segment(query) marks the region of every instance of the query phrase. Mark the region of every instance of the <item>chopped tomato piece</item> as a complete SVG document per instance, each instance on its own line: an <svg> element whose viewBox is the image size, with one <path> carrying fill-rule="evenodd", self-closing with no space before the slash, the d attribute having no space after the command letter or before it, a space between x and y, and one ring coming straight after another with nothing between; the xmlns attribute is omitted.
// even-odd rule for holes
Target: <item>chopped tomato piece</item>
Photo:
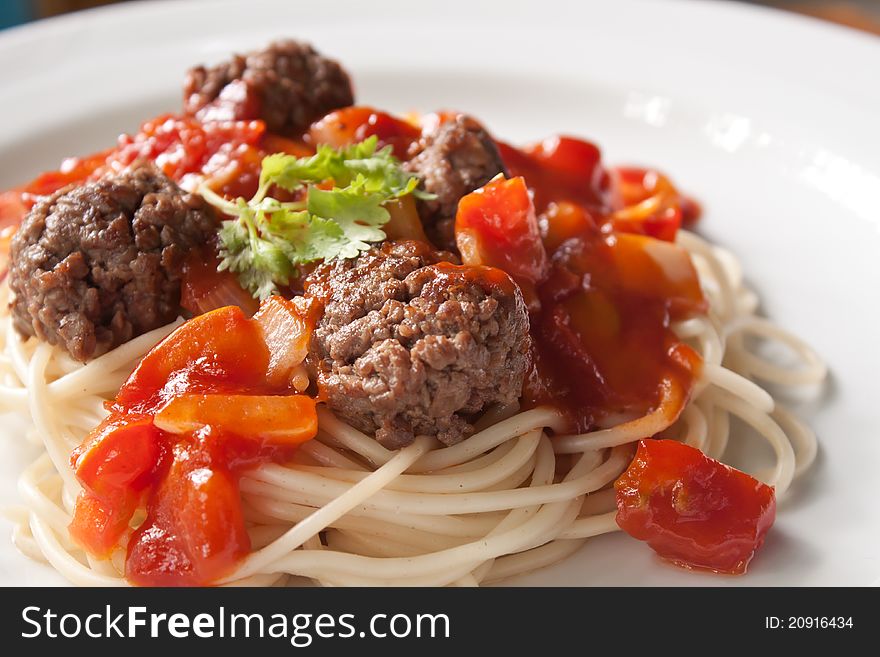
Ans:
<svg viewBox="0 0 880 657"><path fill-rule="evenodd" d="M317 431L317 418L314 398L302 395L290 395L274 396L252 395L186 394L174 398L158 411L155 417L155 425L165 431L176 434L187 434L207 426L243 437L285 446L296 445L314 437Z"/></svg>
<svg viewBox="0 0 880 657"><path fill-rule="evenodd" d="M80 483L93 495L106 500L113 500L121 489L141 490L145 484L144 478L156 467L160 456L159 433L149 416L137 417L111 415L88 435L85 441L71 455L71 464Z"/></svg>
<svg viewBox="0 0 880 657"><path fill-rule="evenodd" d="M169 471L149 501L146 520L134 533L129 543L126 564L126 577L135 584L154 586L206 585L231 572L235 565L250 549L250 541L246 531L240 501L237 478L219 464L215 464L195 447L181 446L177 450Z"/></svg>
<svg viewBox="0 0 880 657"><path fill-rule="evenodd" d="M589 142L571 137L561 136L549 138L529 147L518 149L503 143L498 143L500 153L511 176L523 176L534 195L535 206L539 212L543 212L551 202L569 201L583 206L592 212L602 213L610 209L611 193L611 179L601 162L601 153L595 145Z"/></svg>
<svg viewBox="0 0 880 657"><path fill-rule="evenodd" d="M191 117L182 117L168 114L156 117L143 123L138 133L132 136L123 135L120 139L117 151L113 156L113 160L127 165L139 159L148 159L155 162L171 178L179 180L186 174L200 171L210 158L221 152L232 153L242 146L256 146L266 132L263 121L215 121L203 123Z"/></svg>
<svg viewBox="0 0 880 657"><path fill-rule="evenodd" d="M4 240L3 249L4 252L8 250L8 242L15 230L29 210L29 205L24 203L22 191L17 190L11 190L6 192L0 193L0 228Z"/></svg>
<svg viewBox="0 0 880 657"><path fill-rule="evenodd" d="M227 471L221 468L202 468L189 469L187 463L181 473L172 473L168 480L179 487L178 530L182 532L187 551L196 559L198 576L202 584L214 581L229 572L240 559L250 551L250 541L246 531L237 480Z"/></svg>
<svg viewBox="0 0 880 657"><path fill-rule="evenodd" d="M601 163L601 153L598 147L594 144L581 139L567 136L552 136L526 149L537 161L561 175L582 183L592 181Z"/></svg>
<svg viewBox="0 0 880 657"><path fill-rule="evenodd" d="M776 505L774 489L746 474L710 458L694 448L672 440L642 440L630 468L615 482L618 509L617 524L628 534L647 543L661 556L683 566L707 569L723 573L740 574L744 572L774 521Z"/></svg>
<svg viewBox="0 0 880 657"><path fill-rule="evenodd" d="M668 178L655 170L629 167L623 167L613 170L617 182L616 189L620 208L611 215L614 229L621 232L645 235L669 242L674 242L678 230L683 222L693 223L699 213L699 207L691 201L680 194Z"/></svg>
<svg viewBox="0 0 880 657"><path fill-rule="evenodd" d="M118 147L110 159L120 165L126 166L141 158L152 161L168 176L179 183L185 183L188 177L207 178L209 186L224 195L250 197L257 189L262 154L260 142L265 133L265 124L258 120L249 121L237 120L201 122L193 118L165 114L144 122L137 134L120 136Z"/></svg>
<svg viewBox="0 0 880 657"><path fill-rule="evenodd" d="M85 442L74 451L71 457L71 464L79 481L85 489L77 499L70 531L74 539L95 555L105 557L128 529L128 524L160 458L159 432L153 425L151 417L126 417L112 415L88 435Z"/></svg>
<svg viewBox="0 0 880 657"><path fill-rule="evenodd" d="M81 158L75 157L65 159L58 170L45 172L27 184L0 194L0 239L7 243L13 232L7 232L10 228L14 231L39 197L49 195L71 184L83 182L102 171L113 148ZM0 249L6 251L8 244L3 244Z"/></svg>
<svg viewBox="0 0 880 657"><path fill-rule="evenodd" d="M113 154L113 149L109 149L83 157L74 157L68 158L63 161L59 170L43 173L24 187L23 191L30 196L38 196L49 195L70 184L84 182L105 166L109 157Z"/></svg>
<svg viewBox="0 0 880 657"><path fill-rule="evenodd" d="M129 528L129 523L138 503L140 496L121 488L113 500L103 500L83 490L77 498L72 521L68 528L72 539L90 553L99 558L107 558Z"/></svg>
<svg viewBox="0 0 880 657"><path fill-rule="evenodd" d="M149 412L155 410L171 397L185 392L239 389L264 386L269 359L269 353L257 323L252 321L236 306L227 306L194 318L179 327L146 355L120 390L115 401L114 408L134 412Z"/></svg>
<svg viewBox="0 0 880 657"><path fill-rule="evenodd" d="M310 127L308 134L313 145L325 144L337 148L360 142L372 136L376 135L380 147L391 144L395 156L405 160L409 148L421 135L420 128L408 122L372 108L360 106L352 106L331 112Z"/></svg>
<svg viewBox="0 0 880 657"><path fill-rule="evenodd" d="M548 269L547 258L540 236L534 206L523 178L518 177L508 180L501 178L493 180L481 188L460 199L455 224L456 242L465 264L497 267L508 273L521 287L532 287L545 278Z"/></svg>

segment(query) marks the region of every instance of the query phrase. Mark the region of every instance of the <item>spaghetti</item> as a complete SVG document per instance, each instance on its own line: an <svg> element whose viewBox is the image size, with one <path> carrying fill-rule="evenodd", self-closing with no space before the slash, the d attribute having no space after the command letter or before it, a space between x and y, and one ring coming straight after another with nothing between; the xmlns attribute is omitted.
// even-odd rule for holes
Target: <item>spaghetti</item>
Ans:
<svg viewBox="0 0 880 657"><path fill-rule="evenodd" d="M578 550L591 537L617 530L612 482L630 465L633 443L647 436L679 439L719 460L725 453L734 419L750 426L771 445L777 460L771 470L757 474L781 496L816 457L816 436L755 380L781 386L818 385L826 371L819 357L799 339L756 315L757 297L743 282L740 265L732 255L687 231L679 231L677 243L691 254L709 305L709 313L674 323L675 334L698 353L704 362L688 403L678 418L670 409L678 392L673 381L664 382L660 404L641 418L612 424L588 433L548 436L548 430L558 434L566 427L558 410L545 406L524 410L514 406L490 408L477 423L477 433L451 448L423 436L399 451L389 450L324 409L319 412L318 438L301 445L294 464L266 464L244 474L240 486L253 551L221 583L231 585L280 585L304 579L322 585L477 585L494 582L555 563ZM106 415L102 402L111 399L146 352L177 326L177 322L138 337L83 366L58 348L17 335L8 316L2 318L0 363L0 408L28 419L26 439L44 450L18 480L23 505L8 511L17 547L27 556L48 562L70 582L81 585L124 585L124 549L117 549L109 560L94 560L72 542L67 531L80 487L68 465L70 453ZM770 341L788 347L798 362L783 366L763 356L756 341Z"/></svg>

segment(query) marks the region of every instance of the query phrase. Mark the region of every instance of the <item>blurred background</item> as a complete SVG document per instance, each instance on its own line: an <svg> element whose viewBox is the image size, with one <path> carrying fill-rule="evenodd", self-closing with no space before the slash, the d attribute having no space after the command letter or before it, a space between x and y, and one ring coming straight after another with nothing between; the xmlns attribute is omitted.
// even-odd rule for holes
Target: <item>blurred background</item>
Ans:
<svg viewBox="0 0 880 657"><path fill-rule="evenodd" d="M812 16L876 34L880 35L880 0L738 0L750 4L765 5ZM118 3L127 0L0 0L0 29L55 15L98 6Z"/></svg>

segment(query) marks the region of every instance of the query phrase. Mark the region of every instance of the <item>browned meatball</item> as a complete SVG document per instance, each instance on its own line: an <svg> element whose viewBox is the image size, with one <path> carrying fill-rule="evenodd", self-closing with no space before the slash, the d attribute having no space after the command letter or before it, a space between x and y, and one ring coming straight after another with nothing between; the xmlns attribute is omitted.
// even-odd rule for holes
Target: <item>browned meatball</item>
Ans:
<svg viewBox="0 0 880 657"><path fill-rule="evenodd" d="M12 240L9 284L14 296L11 307L15 327L20 333L63 346L76 360L87 361L138 335L171 322L178 316L182 262L188 250L206 242L216 232L213 210L198 196L187 194L152 165L139 165L126 173L76 187L63 189L35 205Z"/></svg>
<svg viewBox="0 0 880 657"><path fill-rule="evenodd" d="M184 87L184 111L202 120L242 120L263 119L271 132L289 134L302 132L315 120L331 110L350 105L355 101L349 76L338 63L322 56L309 45L294 40L282 40L270 44L267 48L244 55L234 55L232 59L210 68L202 66L194 67L188 72Z"/></svg>
<svg viewBox="0 0 880 657"><path fill-rule="evenodd" d="M492 403L511 403L520 396L527 362L529 320L519 288L500 270L483 267L466 267L439 261L445 257L419 242L387 243L352 260L337 261L320 266L306 281L306 295L322 302L324 313L314 332L309 361L330 407L338 416L364 432L372 433L387 448L398 448L413 442L415 435L435 436L447 445L457 443L472 433L471 417Z"/></svg>
<svg viewBox="0 0 880 657"><path fill-rule="evenodd" d="M420 176L423 189L438 196L435 200L419 202L419 210L427 235L438 247L457 252L454 235L454 222L459 200L467 194L484 185L500 173L507 173L495 142L476 120L464 115L459 116L442 124L433 132L422 139L419 152L405 165L408 170Z"/></svg>

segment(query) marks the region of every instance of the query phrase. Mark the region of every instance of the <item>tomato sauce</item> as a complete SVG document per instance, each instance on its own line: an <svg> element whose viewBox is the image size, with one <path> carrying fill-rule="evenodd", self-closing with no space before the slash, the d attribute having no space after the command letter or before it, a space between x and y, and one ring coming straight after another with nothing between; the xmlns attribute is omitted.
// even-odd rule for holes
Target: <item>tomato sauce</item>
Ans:
<svg viewBox="0 0 880 657"><path fill-rule="evenodd" d="M679 341L670 328L670 322L704 310L705 306L697 286L687 295L679 296L677 291L659 289L655 295L625 286L618 272L621 258L625 268L645 267L644 277L663 276L650 262L640 263L623 249L615 236L576 237L555 252L550 275L538 289L542 309L532 317L533 365L524 389L526 405L550 404L562 407L572 421L571 431L585 432L625 417L643 416L659 402L660 386L666 378L676 381L683 390L689 391L699 370L700 356Z"/></svg>
<svg viewBox="0 0 880 657"><path fill-rule="evenodd" d="M0 229L17 226L39 197L49 195L68 185L94 180L111 171L123 168L138 160L151 160L171 179L189 189L204 180L214 191L228 197L251 197L257 188L262 158L269 153L286 152L299 156L309 154L313 150L302 141L267 133L263 121L222 121L202 123L191 117L164 114L144 122L136 134L121 134L115 147L86 156L67 158L58 170L45 172L27 184L0 194Z"/></svg>
<svg viewBox="0 0 880 657"><path fill-rule="evenodd" d="M523 149L498 144L512 180L493 183L461 200L455 232L465 263L498 266L514 276L530 303L532 346L532 365L522 393L525 407L547 404L561 408L570 421L569 431L583 432L649 412L659 403L663 382L672 380L688 393L699 371L700 357L678 339L670 328L672 322L708 310L689 255L671 242L685 215L692 221L698 207L685 201L665 178L647 170L608 171L602 164L600 151L592 144L569 137L557 137ZM533 209L514 183L522 179L532 193ZM504 248L498 248L498 234L503 234ZM528 215L537 211L537 223ZM517 256L516 267L507 261Z"/></svg>
<svg viewBox="0 0 880 657"><path fill-rule="evenodd" d="M500 153L511 176L523 176L534 194L534 201L537 212L544 212L551 202L571 201L593 212L605 213L610 209L612 188L610 175L601 163L601 153L594 144L573 137L562 136L545 139L541 142L519 149L498 141Z"/></svg>

